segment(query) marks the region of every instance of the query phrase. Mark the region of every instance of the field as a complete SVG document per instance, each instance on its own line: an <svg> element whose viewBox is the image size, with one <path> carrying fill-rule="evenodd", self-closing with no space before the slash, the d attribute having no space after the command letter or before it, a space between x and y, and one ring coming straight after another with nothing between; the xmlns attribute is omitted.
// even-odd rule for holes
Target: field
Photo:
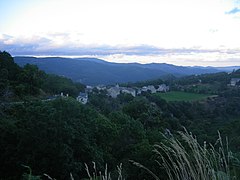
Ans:
<svg viewBox="0 0 240 180"><path fill-rule="evenodd" d="M212 95L202 94L190 93L186 92L174 91L170 91L172 92L162 93L156 93L155 95L160 97L166 100L167 101L196 101L206 99L206 98L211 96Z"/></svg>

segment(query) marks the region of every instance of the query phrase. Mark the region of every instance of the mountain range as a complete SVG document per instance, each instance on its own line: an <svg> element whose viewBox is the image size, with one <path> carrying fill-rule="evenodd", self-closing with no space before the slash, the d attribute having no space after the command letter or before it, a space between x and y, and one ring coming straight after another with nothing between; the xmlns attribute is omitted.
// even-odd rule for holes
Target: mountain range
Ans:
<svg viewBox="0 0 240 180"><path fill-rule="evenodd" d="M13 59L18 65L23 66L28 63L36 65L42 70L46 72L51 74L55 74L69 78L76 82L80 82L87 85L109 84L131 82L161 78L168 75L173 75L178 77L195 74L217 73L223 71L228 72L234 69L239 69L239 66L229 67L203 67L177 66L169 64L163 63L152 63L148 64L130 63L114 63L95 58L73 58L51 57L40 58L32 57L17 56Z"/></svg>

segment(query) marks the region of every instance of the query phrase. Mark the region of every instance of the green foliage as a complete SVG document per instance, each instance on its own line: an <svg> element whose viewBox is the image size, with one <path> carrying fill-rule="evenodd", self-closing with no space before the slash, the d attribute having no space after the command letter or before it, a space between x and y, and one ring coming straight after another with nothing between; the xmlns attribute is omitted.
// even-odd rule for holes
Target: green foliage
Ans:
<svg viewBox="0 0 240 180"><path fill-rule="evenodd" d="M234 72L230 74L223 72L221 73L206 74L200 75L196 75L188 76L175 80L171 81L170 84L172 90L189 92L193 93L206 94L219 94L229 89L228 84L229 84L232 77L237 77L237 74L234 74Z"/></svg>
<svg viewBox="0 0 240 180"><path fill-rule="evenodd" d="M98 110L101 113L105 115L107 115L113 111L119 110L120 106L118 99L114 99L110 97L108 97L104 91L102 93L101 91L98 93L93 93L89 95L89 105L94 108Z"/></svg>
<svg viewBox="0 0 240 180"><path fill-rule="evenodd" d="M186 92L174 91L170 91L172 92L162 93L156 93L155 95L160 97L166 100L167 101L194 101L203 100L211 96L212 95L202 94L190 93Z"/></svg>
<svg viewBox="0 0 240 180"><path fill-rule="evenodd" d="M10 99L14 95L13 86L15 83L16 85L16 80L18 76L20 69L17 64L14 63L13 59L10 54L4 51L5 52L1 52L0 50L0 100L6 100Z"/></svg>
<svg viewBox="0 0 240 180"><path fill-rule="evenodd" d="M17 76L18 73L20 69L18 65L15 63L14 62L14 61L11 55L8 53L4 51L2 53L0 50L0 67L1 71L3 68L6 73L5 79L6 78L13 81Z"/></svg>
<svg viewBox="0 0 240 180"><path fill-rule="evenodd" d="M48 75L44 80L44 82L42 88L44 91L50 94L60 94L61 92L65 94L69 94L71 96L76 97L79 93L80 92L84 92L85 86L79 83L73 83L72 80L68 79L64 77L62 77L55 75Z"/></svg>
<svg viewBox="0 0 240 180"><path fill-rule="evenodd" d="M16 95L20 96L33 95L37 95L40 93L40 89L39 88L43 83L44 78L46 75L43 71L39 70L37 66L28 64L26 65L25 65L21 72L18 75L18 82L22 84L16 85L15 89Z"/></svg>
<svg viewBox="0 0 240 180"><path fill-rule="evenodd" d="M211 84L216 82L220 82L225 84L229 83L229 82L231 78L232 77L228 76L228 73L223 72L221 73L204 74L202 75L193 75L184 77L175 81L175 83L178 83L180 85L189 85L199 83L199 82L205 84Z"/></svg>
<svg viewBox="0 0 240 180"><path fill-rule="evenodd" d="M1 147L2 147L0 156L1 162L6 165L0 168L0 174L4 177L9 177L13 171L20 176L21 170L19 164L28 164L35 172L51 174L53 177L65 179L71 171L76 176L80 176L79 171L82 171L83 166L83 162L89 163L92 159L102 164L102 154L100 150L96 145L96 139L101 131L96 132L96 128L99 128L96 123L99 119L103 119L97 113L89 109L82 107L79 103L74 100L67 100L61 99L46 103L39 102L32 104L27 104L15 105L13 106L5 112L8 116L1 120L0 126L1 132Z"/></svg>
<svg viewBox="0 0 240 180"><path fill-rule="evenodd" d="M131 102L127 104L127 105L123 107L123 112L124 112L133 118L136 119L140 118L141 114L145 112L147 112L148 107L149 105L147 99L140 97L135 99Z"/></svg>
<svg viewBox="0 0 240 180"><path fill-rule="evenodd" d="M26 97L33 97L40 96L44 98L48 95L59 94L62 92L71 96L76 97L80 91L84 91L85 86L79 83L74 83L69 79L62 77L54 75L48 75L44 72L38 69L38 67L34 65L27 64L21 69L17 64L14 63L13 59L10 54L4 51L5 52L0 52L0 99L4 101L9 101L22 99L26 99Z"/></svg>
<svg viewBox="0 0 240 180"><path fill-rule="evenodd" d="M145 86L152 85L156 85L156 86L164 83L165 82L161 79L157 79L155 80L151 80L141 81L134 83L125 83L121 84L121 86L132 87L140 87L138 88ZM170 77L167 78L166 76L166 79L170 79Z"/></svg>
<svg viewBox="0 0 240 180"><path fill-rule="evenodd" d="M220 133L217 142L213 145L204 143L203 147L198 143L196 139L192 134L186 131L184 132L178 132L181 139L179 140L173 137L169 138L165 137L166 142L155 146L154 152L157 154L158 158L156 161L160 168L164 168L166 174L170 180L174 180L176 179L180 180L184 179L203 180L210 180L214 179L219 180L223 180L238 179L237 175L230 170L236 166L232 163L235 159L232 154L228 148L228 144L224 145L222 139ZM155 179L159 180L160 178L147 168L138 163L134 163L134 164L148 171Z"/></svg>
<svg viewBox="0 0 240 180"><path fill-rule="evenodd" d="M123 93L122 93L117 96L117 97L121 104L124 104L129 102L133 100L134 98L131 94Z"/></svg>

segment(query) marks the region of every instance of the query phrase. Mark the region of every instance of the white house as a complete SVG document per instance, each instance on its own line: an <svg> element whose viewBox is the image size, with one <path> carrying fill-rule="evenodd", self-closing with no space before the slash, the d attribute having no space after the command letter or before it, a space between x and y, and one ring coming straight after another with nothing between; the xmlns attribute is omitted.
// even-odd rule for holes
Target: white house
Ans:
<svg viewBox="0 0 240 180"><path fill-rule="evenodd" d="M81 104L86 104L88 101L88 94L87 93L83 93L81 91L76 99L77 101L83 103Z"/></svg>
<svg viewBox="0 0 240 180"><path fill-rule="evenodd" d="M147 85L148 90L152 91L150 92L152 93L156 93L156 89L153 85L149 85L148 87Z"/></svg>
<svg viewBox="0 0 240 180"><path fill-rule="evenodd" d="M95 87L100 91L101 90L105 90L106 88L107 87L103 85L99 85Z"/></svg>
<svg viewBox="0 0 240 180"><path fill-rule="evenodd" d="M87 92L91 93L93 89L93 87L88 85L87 85L85 89L85 92Z"/></svg>
<svg viewBox="0 0 240 180"><path fill-rule="evenodd" d="M131 94L134 98L136 95L136 90L135 90L131 88L124 87L120 88L122 93L124 93Z"/></svg>
<svg viewBox="0 0 240 180"><path fill-rule="evenodd" d="M159 85L159 86L157 90L157 92L165 92L169 91L169 86L166 85L166 84L163 84Z"/></svg>
<svg viewBox="0 0 240 180"><path fill-rule="evenodd" d="M156 93L156 88L152 85L148 85L150 86L143 86L141 90L143 92L151 91L149 92L153 93Z"/></svg>
<svg viewBox="0 0 240 180"><path fill-rule="evenodd" d="M148 90L147 86L143 86L141 89L141 92L147 92Z"/></svg>
<svg viewBox="0 0 240 180"><path fill-rule="evenodd" d="M238 82L239 84L240 82L240 78L232 78L230 82L231 87L232 86L236 86Z"/></svg>
<svg viewBox="0 0 240 180"><path fill-rule="evenodd" d="M136 91L136 94L139 95L140 95L142 91L140 87L140 90L139 87Z"/></svg>
<svg viewBox="0 0 240 180"><path fill-rule="evenodd" d="M107 90L108 95L112 97L112 98L116 98L120 93L125 93L130 94L135 97L136 95L136 90L132 89L133 88L123 87L119 87L118 83L115 87L112 87L108 89Z"/></svg>
<svg viewBox="0 0 240 180"><path fill-rule="evenodd" d="M116 98L120 93L121 90L120 90L119 86L115 86L117 87L112 87L108 89L107 90L108 95L112 97L112 98Z"/></svg>
<svg viewBox="0 0 240 180"><path fill-rule="evenodd" d="M161 92L165 92L169 91L169 86L168 86L165 84L163 84L159 85L157 89L153 85L143 86L143 87L138 89L138 88L135 89L127 87L119 87L118 83L117 85L108 89L107 90L107 94L113 98L115 98L121 93L126 93L130 94L135 97L136 95L140 95L143 92L148 92L152 93Z"/></svg>

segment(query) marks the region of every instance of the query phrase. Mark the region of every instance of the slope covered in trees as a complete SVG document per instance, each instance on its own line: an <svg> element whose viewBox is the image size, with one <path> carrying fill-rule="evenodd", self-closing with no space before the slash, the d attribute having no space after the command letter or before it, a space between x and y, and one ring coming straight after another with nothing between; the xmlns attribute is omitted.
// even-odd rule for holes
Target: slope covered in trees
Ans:
<svg viewBox="0 0 240 180"><path fill-rule="evenodd" d="M12 100L19 100L28 96L30 97L34 97L38 96L43 98L53 94L59 94L62 92L67 93L74 97L80 92L84 90L84 85L78 83L74 83L69 79L59 76L46 74L44 71L39 70L39 68L35 65L26 64L23 68L19 67L14 61L10 54L6 52L0 52L0 96L1 100L5 101Z"/></svg>
<svg viewBox="0 0 240 180"><path fill-rule="evenodd" d="M87 85L92 85L105 84L105 85L117 83L124 83L155 79L158 78L163 77L170 74L179 77L194 74L214 73L215 72L226 71L217 69L219 68L205 67L189 67L177 66L169 64L161 63L142 64L136 63L113 63L105 61L100 59L94 58L72 58L50 57L43 58L27 57L14 57L14 61L21 66L23 66L28 63L36 65L42 70L46 71L47 73L51 73L59 75L63 75L73 80L74 81L83 83Z"/></svg>

